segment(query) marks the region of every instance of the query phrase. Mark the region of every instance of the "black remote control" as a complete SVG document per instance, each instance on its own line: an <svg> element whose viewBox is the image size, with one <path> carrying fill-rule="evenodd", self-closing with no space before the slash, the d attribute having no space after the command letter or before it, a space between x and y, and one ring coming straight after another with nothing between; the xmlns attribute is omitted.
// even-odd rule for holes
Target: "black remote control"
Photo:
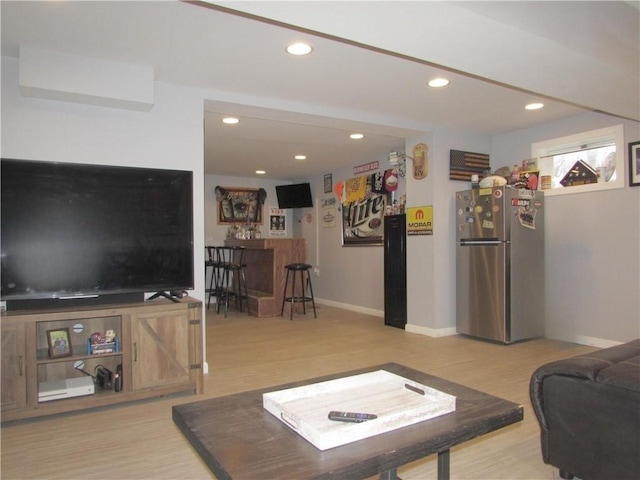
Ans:
<svg viewBox="0 0 640 480"><path fill-rule="evenodd" d="M376 419L378 415L364 413L350 412L335 411L331 411L328 415L328 419L335 421L347 422L356 423L361 423L370 420Z"/></svg>

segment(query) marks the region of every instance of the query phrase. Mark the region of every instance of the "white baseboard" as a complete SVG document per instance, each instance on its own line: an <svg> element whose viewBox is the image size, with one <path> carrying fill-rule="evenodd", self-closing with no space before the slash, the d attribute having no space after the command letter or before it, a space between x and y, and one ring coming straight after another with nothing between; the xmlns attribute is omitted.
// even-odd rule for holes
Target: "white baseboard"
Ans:
<svg viewBox="0 0 640 480"><path fill-rule="evenodd" d="M457 331L456 327L450 327L439 329L435 329L408 323L405 327L405 331L432 337L439 337L457 335ZM384 318L384 311L357 306L329 300L315 298L316 303L331 306L374 316Z"/></svg>
<svg viewBox="0 0 640 480"><path fill-rule="evenodd" d="M364 307L323 299L315 298L315 303L340 308L347 310L370 315L378 317L384 318L384 311Z"/></svg>
<svg viewBox="0 0 640 480"><path fill-rule="evenodd" d="M457 335L457 331L456 327L449 327L437 329L412 324L408 323L405 328L407 332L419 334L431 337L441 337L448 336Z"/></svg>
<svg viewBox="0 0 640 480"><path fill-rule="evenodd" d="M597 338L593 337L580 336L576 336L576 343L583 345L596 347L601 348L607 348L619 345L625 343L623 342L615 341L604 339Z"/></svg>

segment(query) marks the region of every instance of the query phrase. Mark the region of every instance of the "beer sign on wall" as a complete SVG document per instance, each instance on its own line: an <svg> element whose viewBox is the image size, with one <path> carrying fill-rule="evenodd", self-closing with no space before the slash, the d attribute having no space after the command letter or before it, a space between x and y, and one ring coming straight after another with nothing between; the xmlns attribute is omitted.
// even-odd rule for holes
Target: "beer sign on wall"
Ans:
<svg viewBox="0 0 640 480"><path fill-rule="evenodd" d="M389 174L390 170L386 172L377 172L370 175L357 177L349 179L344 182L344 187L342 207L343 246L374 245L383 245L384 223L383 221L387 205L391 205L391 191L397 187L397 177Z"/></svg>

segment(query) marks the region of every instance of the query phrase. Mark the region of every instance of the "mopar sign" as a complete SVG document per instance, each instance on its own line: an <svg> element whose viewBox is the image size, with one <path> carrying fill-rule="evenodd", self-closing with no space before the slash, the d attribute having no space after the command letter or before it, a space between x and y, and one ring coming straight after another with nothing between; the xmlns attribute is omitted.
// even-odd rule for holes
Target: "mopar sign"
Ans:
<svg viewBox="0 0 640 480"><path fill-rule="evenodd" d="M425 206L423 207L411 207L407 209L407 235L433 235L433 206Z"/></svg>

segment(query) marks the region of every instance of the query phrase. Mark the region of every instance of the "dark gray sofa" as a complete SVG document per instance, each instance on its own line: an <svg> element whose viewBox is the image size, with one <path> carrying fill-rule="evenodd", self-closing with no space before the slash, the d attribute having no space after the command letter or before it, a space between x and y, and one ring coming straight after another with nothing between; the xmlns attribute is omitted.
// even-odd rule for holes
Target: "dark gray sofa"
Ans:
<svg viewBox="0 0 640 480"><path fill-rule="evenodd" d="M640 480L640 339L631 342L592 353L546 364L537 369L532 376L530 384L530 398L541 429L542 455L544 462L559 468L562 479L576 477L586 480L594 479L613 480Z"/></svg>

